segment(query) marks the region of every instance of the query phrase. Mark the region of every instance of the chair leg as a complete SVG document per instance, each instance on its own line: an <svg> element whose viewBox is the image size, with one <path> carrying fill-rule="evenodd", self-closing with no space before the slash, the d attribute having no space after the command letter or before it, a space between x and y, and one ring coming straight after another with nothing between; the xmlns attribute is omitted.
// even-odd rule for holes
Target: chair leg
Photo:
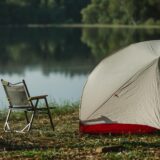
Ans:
<svg viewBox="0 0 160 160"><path fill-rule="evenodd" d="M51 126L54 132L54 125L52 119L51 112L50 112L48 103L46 98L45 97L45 101L48 112L48 115L50 120Z"/></svg>
<svg viewBox="0 0 160 160"><path fill-rule="evenodd" d="M29 124L28 131L30 131L32 126L33 122L36 112L37 111L33 111Z"/></svg>
<svg viewBox="0 0 160 160"><path fill-rule="evenodd" d="M26 129L26 132L29 132L31 129L33 122L33 120L35 116L36 112L36 108L38 104L39 100L37 100L35 105L35 109L32 113L30 120L28 118L27 111L25 111L25 116L27 121L27 125L20 131L16 131L19 132L20 132L24 133Z"/></svg>
<svg viewBox="0 0 160 160"><path fill-rule="evenodd" d="M54 127L55 129L52 119L51 114L49 108L48 111L48 115L50 120L51 126L54 132Z"/></svg>
<svg viewBox="0 0 160 160"><path fill-rule="evenodd" d="M27 114L27 111L25 111L26 121L27 119L27 124L23 129L19 130L11 130L11 129L8 122L12 111L13 110L9 109L6 119L4 126L4 131L7 132L11 131L21 133L29 132L32 126L33 120L35 116L35 111L33 111L31 117L29 121Z"/></svg>
<svg viewBox="0 0 160 160"><path fill-rule="evenodd" d="M35 117L35 111L33 111L29 122L29 119L27 120L28 122L26 126L21 130L19 131L15 131L17 132L26 133L24 132L29 132L31 129L34 117ZM28 116L27 117L28 119Z"/></svg>
<svg viewBox="0 0 160 160"><path fill-rule="evenodd" d="M28 116L27 114L27 111L24 111L27 123L28 125L29 121Z"/></svg>
<svg viewBox="0 0 160 160"><path fill-rule="evenodd" d="M8 112L4 126L4 130L5 132L10 131L11 131L11 129L8 122L10 117L11 111L11 109L9 109Z"/></svg>

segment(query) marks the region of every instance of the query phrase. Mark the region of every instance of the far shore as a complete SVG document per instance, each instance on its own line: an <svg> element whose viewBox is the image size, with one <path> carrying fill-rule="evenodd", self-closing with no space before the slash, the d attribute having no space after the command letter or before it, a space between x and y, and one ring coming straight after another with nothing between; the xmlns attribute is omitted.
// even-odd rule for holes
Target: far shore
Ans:
<svg viewBox="0 0 160 160"><path fill-rule="evenodd" d="M25 25L17 24L11 24L7 25L0 25L1 28L19 28L23 27L32 28L55 28L53 27L62 28L121 28L138 29L160 29L160 25L147 25L143 24L135 25L117 24L23 24Z"/></svg>

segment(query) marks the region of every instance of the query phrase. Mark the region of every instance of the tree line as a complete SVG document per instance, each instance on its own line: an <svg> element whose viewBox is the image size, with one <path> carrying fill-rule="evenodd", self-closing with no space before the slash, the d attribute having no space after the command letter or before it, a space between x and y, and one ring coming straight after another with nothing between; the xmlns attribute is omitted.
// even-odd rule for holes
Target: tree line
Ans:
<svg viewBox="0 0 160 160"><path fill-rule="evenodd" d="M7 24L42 24L73 23L106 24L129 24L133 25L140 24L160 24L160 0L0 0L0 25Z"/></svg>
<svg viewBox="0 0 160 160"><path fill-rule="evenodd" d="M90 4L85 8L82 11L83 19L81 20L85 23L88 23L93 24L91 23L106 24L128 24L132 25L141 24L160 24L160 1L158 0L92 0Z"/></svg>
<svg viewBox="0 0 160 160"><path fill-rule="evenodd" d="M39 24L60 23L80 23L81 21L81 15L80 11L91 1L87 0L39 0L0 0L0 24Z"/></svg>

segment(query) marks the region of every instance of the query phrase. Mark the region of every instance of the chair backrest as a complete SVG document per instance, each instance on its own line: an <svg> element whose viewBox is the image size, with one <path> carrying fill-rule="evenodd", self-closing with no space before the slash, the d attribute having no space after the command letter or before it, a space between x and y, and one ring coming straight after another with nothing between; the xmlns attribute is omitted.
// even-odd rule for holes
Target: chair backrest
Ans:
<svg viewBox="0 0 160 160"><path fill-rule="evenodd" d="M21 106L25 107L32 106L30 101L28 100L30 96L24 80L21 82L13 84L9 82L5 81L2 78L1 81L5 91L7 97L10 105L10 107L23 107Z"/></svg>

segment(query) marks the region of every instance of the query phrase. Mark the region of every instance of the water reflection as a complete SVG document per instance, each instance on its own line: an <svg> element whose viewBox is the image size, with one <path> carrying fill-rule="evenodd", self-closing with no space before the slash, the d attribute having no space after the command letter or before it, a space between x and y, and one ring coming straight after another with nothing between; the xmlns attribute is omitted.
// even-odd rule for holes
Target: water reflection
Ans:
<svg viewBox="0 0 160 160"><path fill-rule="evenodd" d="M52 29L36 28L15 28L13 29L1 28L0 33L0 78L6 79L12 82L16 82L22 79L25 79L27 83L32 95L43 94L48 94L50 100L54 100L58 103L62 103L68 100L72 102L79 101L84 83L85 83L88 74L94 66L93 63L92 54L90 54L90 50L85 44L81 43L80 37L81 37L81 29L60 29L56 28ZM4 93L1 85L0 88L0 99L2 106L6 106L6 101Z"/></svg>
<svg viewBox="0 0 160 160"><path fill-rule="evenodd" d="M156 29L139 29L95 28L74 29L72 28L11 28L13 29L5 28L0 28L0 78L6 79L15 82L25 78L32 95L43 94L48 94L50 100L54 100L59 103L67 100L72 101L79 101L82 91L84 85L88 75L95 65L105 57L115 52L115 51L132 43L142 41L155 39L159 39L160 35L160 30ZM0 103L2 106L6 106L6 102L4 92L0 85Z"/></svg>
<svg viewBox="0 0 160 160"><path fill-rule="evenodd" d="M105 57L130 44L143 41L160 39L160 29L143 29L125 28L85 28L84 30L83 28L82 41L91 49L91 53L93 54L95 60L98 61L99 61Z"/></svg>
<svg viewBox="0 0 160 160"><path fill-rule="evenodd" d="M14 73L17 72L20 74L23 73L24 68L29 66L33 67L38 65L42 66L42 70L45 67L44 72L47 72L46 67L50 70L56 66L57 68L66 69L66 67L73 66L72 68L81 68L82 65L85 69L86 63L88 69L88 63L91 59L90 49L86 45L82 44L80 40L81 34L81 29L57 29L31 28L23 28L9 29L1 28L0 33L0 52L1 56L0 63L1 68L5 66L5 73L7 72L11 73L13 71ZM86 71L82 69L81 72ZM11 67L14 65L14 68ZM3 72L3 69L0 71Z"/></svg>

